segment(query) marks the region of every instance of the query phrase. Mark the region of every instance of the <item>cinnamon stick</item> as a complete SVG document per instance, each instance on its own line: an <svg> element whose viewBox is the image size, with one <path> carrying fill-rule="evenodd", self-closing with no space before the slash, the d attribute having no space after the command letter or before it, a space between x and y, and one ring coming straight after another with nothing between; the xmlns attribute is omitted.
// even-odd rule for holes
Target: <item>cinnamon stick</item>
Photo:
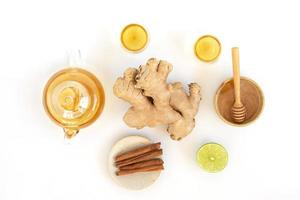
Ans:
<svg viewBox="0 0 300 200"><path fill-rule="evenodd" d="M115 163L117 167L121 167L127 165L139 162L151 159L162 155L162 149L158 149L156 150L155 150L139 155L135 157L120 161Z"/></svg>
<svg viewBox="0 0 300 200"><path fill-rule="evenodd" d="M138 148L122 154L117 156L116 157L116 162L117 162L131 158L135 157L142 154L152 151L156 149L159 149L161 144L159 141L158 143L154 143L149 145L147 145L143 147Z"/></svg>
<svg viewBox="0 0 300 200"><path fill-rule="evenodd" d="M152 159L148 160L135 163L120 167L120 170L124 170L135 169L144 167L148 166L159 165L163 164L163 160L159 158L154 158L156 159Z"/></svg>
<svg viewBox="0 0 300 200"><path fill-rule="evenodd" d="M133 169L121 170L117 172L116 173L117 176L127 175L139 172L144 172L155 171L159 171L164 169L163 165L162 164L160 165L156 165L143 167L141 168Z"/></svg>

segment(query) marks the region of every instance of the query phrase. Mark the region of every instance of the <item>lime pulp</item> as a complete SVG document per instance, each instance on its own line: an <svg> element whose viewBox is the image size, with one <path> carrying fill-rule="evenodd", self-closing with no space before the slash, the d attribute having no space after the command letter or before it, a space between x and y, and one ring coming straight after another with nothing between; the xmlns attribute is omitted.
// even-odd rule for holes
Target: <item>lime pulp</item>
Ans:
<svg viewBox="0 0 300 200"><path fill-rule="evenodd" d="M218 144L214 143L207 143L202 146L198 149L196 157L197 157L197 163L206 171L212 173L219 172L223 170L226 166L228 162L228 154L225 148L222 146Z"/></svg>

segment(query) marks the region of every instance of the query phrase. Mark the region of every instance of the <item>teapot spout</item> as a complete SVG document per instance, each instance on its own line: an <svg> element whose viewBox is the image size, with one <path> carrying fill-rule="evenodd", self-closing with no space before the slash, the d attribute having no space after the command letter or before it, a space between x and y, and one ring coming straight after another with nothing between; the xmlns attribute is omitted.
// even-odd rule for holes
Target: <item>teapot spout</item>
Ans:
<svg viewBox="0 0 300 200"><path fill-rule="evenodd" d="M78 129L74 128L64 128L65 136L65 138L70 139L74 137L79 131Z"/></svg>

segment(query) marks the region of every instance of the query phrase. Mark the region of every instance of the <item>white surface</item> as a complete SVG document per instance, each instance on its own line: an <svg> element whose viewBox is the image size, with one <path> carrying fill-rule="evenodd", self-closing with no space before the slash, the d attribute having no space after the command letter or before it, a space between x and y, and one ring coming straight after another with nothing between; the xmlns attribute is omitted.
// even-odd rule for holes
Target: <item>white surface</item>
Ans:
<svg viewBox="0 0 300 200"><path fill-rule="evenodd" d="M132 190L139 190L147 188L155 182L159 176L161 171L157 171L141 173L137 173L123 176L117 176L116 173L118 169L115 165L115 157L120 154L146 145L151 143L151 142L148 138L134 135L130 135L121 139L114 144L110 152L108 160L108 168L110 173L112 177L115 181L117 183L121 186Z"/></svg>
<svg viewBox="0 0 300 200"><path fill-rule="evenodd" d="M177 2L173 1L96 1L53 0L49 1L33 0L0 0L0 55L1 60L0 85L1 124L0 139L0 200L28 199L33 200L56 200L142 199L231 199L300 199L300 159L299 102L300 70L299 54L300 38L299 23L300 15L298 1L231 1L198 0ZM186 84L196 80L202 87L203 100L196 119L197 125L192 134L179 142L171 141L163 129L144 129L140 131L127 128L121 118L129 106L112 95L112 87L114 80L129 66L137 66L144 63L146 59L153 56L168 60L174 64L174 69L170 76L170 81L181 80ZM67 64L66 51L80 48L90 66L85 68L95 74L102 82L106 90L107 104L101 117L91 126L81 131L71 143L66 143L61 129L49 120L44 111L41 100L43 87L49 77ZM161 141L164 152L165 170L155 184L145 190L137 192L120 188L110 177L107 167L107 157L113 144L127 134L143 134L154 141ZM213 101L214 93L223 80L227 79L231 73L231 63L230 50L231 46L239 46L241 58L241 74L249 77L259 83L265 94L265 108L259 120L250 126L243 128L237 128L227 125L218 118L214 110ZM226 147L229 153L229 164L223 172L216 174L209 174L200 169L195 162L195 153L199 146L209 141L217 142ZM146 50L139 54L130 54L120 47L119 34L122 27L131 22L142 23L149 31L151 40ZM218 61L212 64L206 64L197 60L193 53L193 45L197 37L210 32L219 38L223 46L221 55Z"/></svg>

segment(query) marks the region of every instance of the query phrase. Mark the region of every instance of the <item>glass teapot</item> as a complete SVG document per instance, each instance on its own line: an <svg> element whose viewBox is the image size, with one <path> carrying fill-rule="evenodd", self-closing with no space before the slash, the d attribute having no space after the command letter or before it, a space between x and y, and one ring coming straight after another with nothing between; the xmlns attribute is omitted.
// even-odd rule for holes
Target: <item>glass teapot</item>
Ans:
<svg viewBox="0 0 300 200"><path fill-rule="evenodd" d="M47 114L53 121L64 129L66 138L71 138L77 134L81 128L83 128L91 124L98 118L102 111L104 106L105 100L104 90L99 80L91 73L83 69L74 66L81 66L77 64L81 58L80 57L80 52L77 53L79 54L75 57L70 56L70 67L64 69L54 74L48 81L44 89L43 100L44 107Z"/></svg>

